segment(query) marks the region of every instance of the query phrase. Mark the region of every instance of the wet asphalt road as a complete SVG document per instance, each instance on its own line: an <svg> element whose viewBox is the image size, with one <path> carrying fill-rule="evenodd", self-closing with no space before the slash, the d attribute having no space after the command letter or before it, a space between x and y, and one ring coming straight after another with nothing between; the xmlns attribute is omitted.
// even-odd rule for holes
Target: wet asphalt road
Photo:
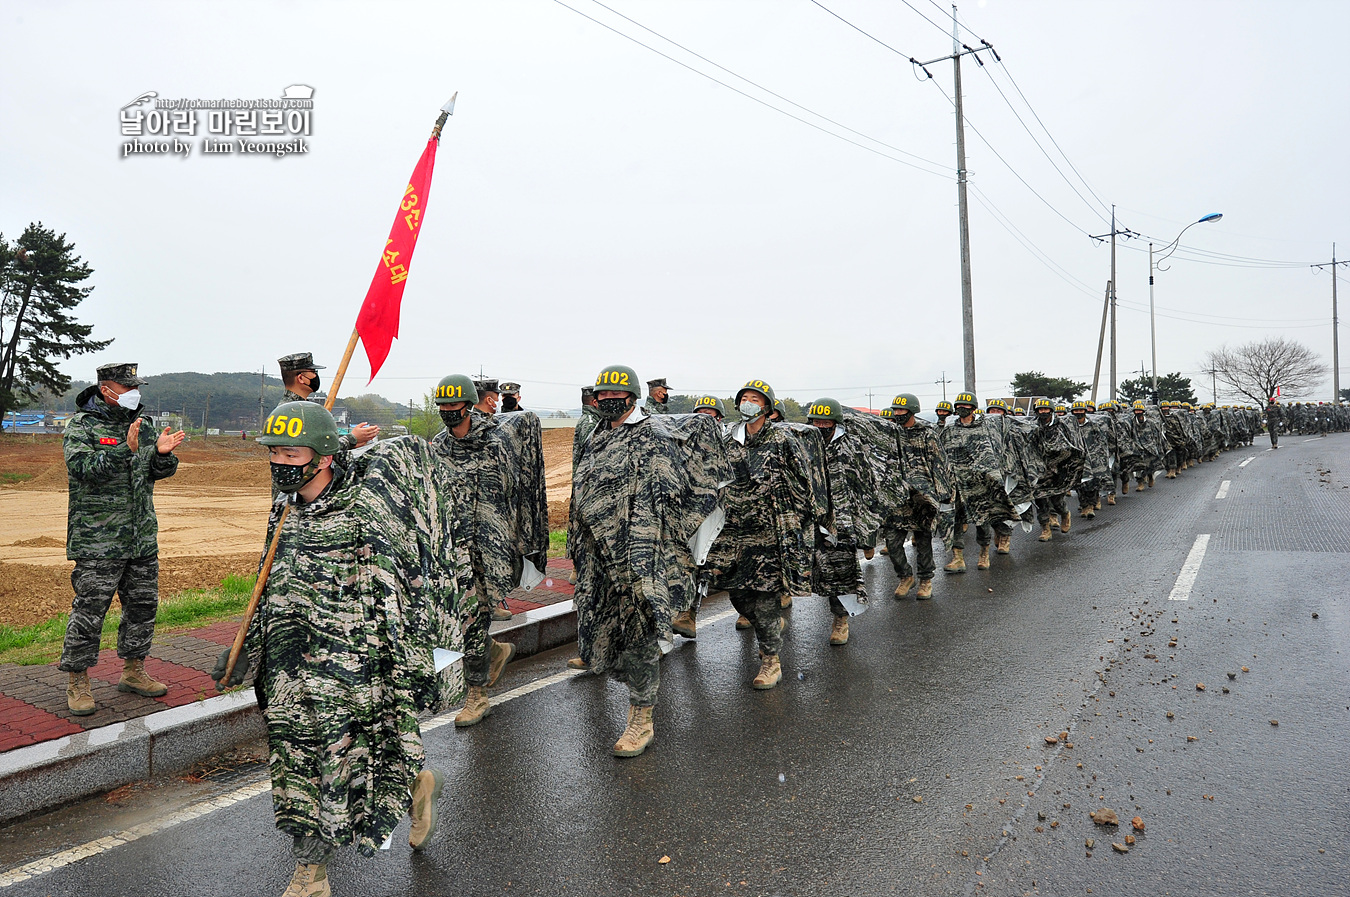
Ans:
<svg viewBox="0 0 1350 897"><path fill-rule="evenodd" d="M429 758L448 774L439 834L423 856L410 854L404 822L390 850L369 861L347 849L330 868L336 895L467 894L871 895L876 894L1350 894L1350 609L1350 434L1306 442L1291 437L1273 454L1259 442L1112 506L1047 545L1022 532L989 572L971 571L938 577L932 602L894 601L889 563L880 557L866 565L872 608L853 621L850 645L831 648L823 599L797 599L785 645L783 685L766 693L748 688L758 665L752 633L735 632L730 615L702 628L697 643L680 642L663 663L655 745L640 759L617 761L608 752L623 725L627 694L619 685L590 677L566 678L510 701L475 729L440 728L426 735ZM197 895L280 894L294 866L265 794L5 889L12 895ZM514 664L498 692L563 671L568 651ZM1167 600L1199 534L1211 537L1188 601ZM36 856L43 828L30 822L31 840L5 843L0 869ZM1118 812L1121 827L1096 827L1087 814L1104 805ZM82 842L77 825L48 836L53 850ZM1146 824L1127 854L1114 852L1138 814ZM704 618L728 609L714 601Z"/></svg>

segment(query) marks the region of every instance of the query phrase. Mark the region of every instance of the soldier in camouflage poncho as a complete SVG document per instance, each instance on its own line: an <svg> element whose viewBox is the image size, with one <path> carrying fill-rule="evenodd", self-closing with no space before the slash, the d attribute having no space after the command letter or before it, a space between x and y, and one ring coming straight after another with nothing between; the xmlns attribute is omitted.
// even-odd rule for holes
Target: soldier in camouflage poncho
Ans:
<svg viewBox="0 0 1350 897"><path fill-rule="evenodd" d="M1139 399L1132 405L1134 432L1140 451L1135 473L1137 486L1136 491L1143 491L1146 485L1152 488L1157 473L1164 470L1167 441L1159 409L1155 406L1147 406Z"/></svg>
<svg viewBox="0 0 1350 897"><path fill-rule="evenodd" d="M1111 465L1112 461L1108 449L1109 442L1104 422L1099 419L1103 416L1088 411L1095 411L1095 405L1089 402L1075 401L1071 407L1071 413L1084 446L1084 467L1077 490L1080 517L1092 519L1100 506L1102 494L1107 488L1112 479Z"/></svg>
<svg viewBox="0 0 1350 897"><path fill-rule="evenodd" d="M753 684L758 689L774 688L782 678L779 654L782 642L779 594L809 594L813 545L804 539L805 528L830 524L828 487L815 473L811 456L790 428L766 419L775 399L771 386L760 380L751 380L737 392L736 403L743 420L728 431L724 443L732 480L723 498L727 522L707 564L718 572L717 583L728 590L734 608L755 628L762 664Z"/></svg>
<svg viewBox="0 0 1350 897"><path fill-rule="evenodd" d="M634 370L618 365L603 369L595 386L601 423L582 447L573 487L569 532L577 565L576 603L580 657L596 674L610 672L629 687L628 724L613 749L616 756L629 757L641 754L654 740L653 712L659 687L660 637L669 637L672 617L683 609L672 602L689 599L688 592L674 597L666 581L674 565L684 564L680 579L692 581L693 568L721 522L717 510L718 487L729 478L720 445L720 429L715 421L702 414L649 416L636 406L641 393Z"/></svg>
<svg viewBox="0 0 1350 897"><path fill-rule="evenodd" d="M469 689L464 707L454 720L459 727L475 725L492 711L487 689L496 683L515 651L514 644L495 642L489 635L492 613L519 584L526 562L541 573L547 564L548 532L540 421L531 411L503 412L489 417L471 409L478 399L472 378L458 373L441 379L433 397L446 428L432 438L432 449L448 462L455 481L441 485L455 495L454 544L467 548L471 562L476 606L473 616L465 620L465 667Z"/></svg>
<svg viewBox="0 0 1350 897"><path fill-rule="evenodd" d="M268 531L269 543L287 507L275 559L245 641L249 663L240 662L228 684L238 683L250 663L256 671L255 686L267 724L274 810L278 829L292 837L297 869L287 895L328 895L326 864L338 847L352 843L370 857L411 809L410 846L421 850L434 829L442 775L425 767L417 713L434 707L446 682L435 673L433 648L456 648L463 554L451 545L453 504L439 484L453 480L424 441L411 436L385 441L353 458L351 470L331 464L339 443L332 417L321 405L301 402L281 404L269 419L262 441L271 453L273 482L285 496L273 506ZM212 676L224 679L227 652L223 653Z"/></svg>
<svg viewBox="0 0 1350 897"><path fill-rule="evenodd" d="M849 638L849 613L839 596L854 595L865 602L866 596L857 555L860 548L871 555L880 523L871 505L877 490L870 463L865 456L866 444L844 421L842 406L836 399L822 398L811 403L807 410L808 418L817 429L824 445L831 513L835 524L835 532L822 532L818 526L813 534L814 550L812 581L815 593L827 598L833 619L830 641L832 645L845 645Z"/></svg>
<svg viewBox="0 0 1350 897"><path fill-rule="evenodd" d="M1064 417L1055 417L1050 401L1038 398L1035 403L1036 418L1035 445L1046 468L1046 473L1037 484L1035 490L1038 521L1043 525L1039 541L1048 541L1052 538L1051 527L1057 521L1062 533L1070 533L1072 518L1067 509L1066 495L1080 483L1086 453L1077 427Z"/></svg>
<svg viewBox="0 0 1350 897"><path fill-rule="evenodd" d="M828 482L826 448L817 428L812 425L786 420L783 414L782 400L775 400L774 408L769 415L770 421L788 429L801 443L809 462L809 470L814 490L828 498L829 489ZM807 546L815 545L817 525L809 521L803 521L803 541ZM781 608L790 608L796 595L804 597L810 594L809 579L801 582L808 587L807 592L779 594ZM749 629L750 625L748 618L741 616L737 622L737 629Z"/></svg>
<svg viewBox="0 0 1350 897"><path fill-rule="evenodd" d="M116 650L125 667L117 689L150 697L165 695L167 687L146 675L143 662L150 652L158 603L157 521L153 503L154 482L175 474L179 460L172 452L184 440L184 433L156 432L150 422L142 417L138 386L144 384L134 364L114 364L97 368L98 382L77 395L78 412L70 421L63 437L63 452L69 475L67 557L77 563L71 577L74 593L59 668L68 673L67 697L69 711L78 716L93 714L95 707L87 669L96 663L104 620L115 592L123 606Z"/></svg>
<svg viewBox="0 0 1350 897"><path fill-rule="evenodd" d="M890 405L896 469L901 481L901 513L886 526L886 539L888 554L899 580L894 596L898 599L905 595L914 581L904 551L905 530L909 532L915 555L914 573L918 575L917 599L931 598L935 563L933 556L933 540L935 535L955 552L954 564L960 561L960 570L964 571L963 546L958 546L956 493L950 465L940 448L937 430L915 416L921 409L918 397L905 393L896 396ZM949 566L950 572L959 572L956 566Z"/></svg>
<svg viewBox="0 0 1350 897"><path fill-rule="evenodd" d="M967 400L958 404L956 413L939 435L939 443L951 468L962 513L968 525L976 527L978 543L984 546L992 536L999 554L1010 553L1011 530L1007 521L1017 521L1031 507L1030 478L1014 440L1025 442L1024 435L1011 432L1016 421L1000 413L975 415L974 395L966 394Z"/></svg>

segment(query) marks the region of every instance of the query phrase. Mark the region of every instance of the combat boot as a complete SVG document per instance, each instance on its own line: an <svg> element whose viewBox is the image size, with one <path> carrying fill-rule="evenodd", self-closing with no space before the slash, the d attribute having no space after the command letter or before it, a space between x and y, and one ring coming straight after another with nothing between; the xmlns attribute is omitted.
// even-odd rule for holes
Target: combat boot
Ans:
<svg viewBox="0 0 1350 897"><path fill-rule="evenodd" d="M780 607L784 609L793 607L793 596L785 593L779 596Z"/></svg>
<svg viewBox="0 0 1350 897"><path fill-rule="evenodd" d="M67 689L67 695L68 707L73 716L86 716L95 712L95 704L92 697L90 680L87 671L69 673L69 681Z"/></svg>
<svg viewBox="0 0 1350 897"><path fill-rule="evenodd" d="M953 551L953 556L950 562L943 569L949 573L962 573L966 572L966 567L963 549L956 547Z"/></svg>
<svg viewBox="0 0 1350 897"><path fill-rule="evenodd" d="M910 590L914 586L915 578L913 575L908 575L900 580L895 590L894 597L898 600L907 596Z"/></svg>
<svg viewBox="0 0 1350 897"><path fill-rule="evenodd" d="M1116 505L1116 498L1115 494L1111 494L1107 496L1106 503L1112 506Z"/></svg>
<svg viewBox="0 0 1350 897"><path fill-rule="evenodd" d="M1005 555L1010 554L1011 534L996 535L996 550L998 554Z"/></svg>
<svg viewBox="0 0 1350 897"><path fill-rule="evenodd" d="M438 818L437 805L443 786L443 775L438 771L431 769L424 769L415 777L411 792L411 824L409 832L409 846L416 851L420 851L435 832Z"/></svg>
<svg viewBox="0 0 1350 897"><path fill-rule="evenodd" d="M688 639L696 639L696 618L692 609L678 614L672 619L671 626L674 632Z"/></svg>
<svg viewBox="0 0 1350 897"><path fill-rule="evenodd" d="M1069 534L1072 526L1072 514L1067 513L1062 516L1060 524L1061 534Z"/></svg>
<svg viewBox="0 0 1350 897"><path fill-rule="evenodd" d="M486 688L481 686L468 686L465 704L454 720L455 727L467 727L475 725L492 713L492 707Z"/></svg>
<svg viewBox="0 0 1350 897"><path fill-rule="evenodd" d="M988 570L990 567L990 560L989 545L980 546L977 564L977 569L982 570Z"/></svg>
<svg viewBox="0 0 1350 897"><path fill-rule="evenodd" d="M579 656L568 660L566 664L569 669L586 671L589 670L589 665Z"/></svg>
<svg viewBox="0 0 1350 897"><path fill-rule="evenodd" d="M311 864L299 863L291 881L281 897L331 897L331 891L326 870L326 864Z"/></svg>
<svg viewBox="0 0 1350 897"><path fill-rule="evenodd" d="M1049 518L1049 525L1053 528L1057 529L1061 528L1062 522L1059 513L1052 513Z"/></svg>
<svg viewBox="0 0 1350 897"><path fill-rule="evenodd" d="M916 594L916 600L927 600L932 598L932 579L925 579L920 581Z"/></svg>
<svg viewBox="0 0 1350 897"><path fill-rule="evenodd" d="M753 688L759 690L773 689L780 681L782 675L780 661L778 655L768 655L761 653L761 668L751 684Z"/></svg>
<svg viewBox="0 0 1350 897"><path fill-rule="evenodd" d="M613 754L617 757L635 757L643 753L654 741L653 706L642 707L630 705L627 727L613 747Z"/></svg>
<svg viewBox="0 0 1350 897"><path fill-rule="evenodd" d="M510 621L513 617L513 613L509 608L505 601L493 606L491 610L491 618L493 622Z"/></svg>
<svg viewBox="0 0 1350 897"><path fill-rule="evenodd" d="M1049 542L1052 538L1052 531L1050 523L1047 521L1043 524L1039 539L1040 542Z"/></svg>
<svg viewBox="0 0 1350 897"><path fill-rule="evenodd" d="M514 655L516 648L513 643L505 643L492 640L490 644L488 679L487 683L488 687L495 685L500 678L506 666Z"/></svg>
<svg viewBox="0 0 1350 897"><path fill-rule="evenodd" d="M1145 484L1143 480L1139 480L1137 483L1136 492L1143 492L1146 488Z"/></svg>
<svg viewBox="0 0 1350 897"><path fill-rule="evenodd" d="M1082 512L1081 516L1085 519L1094 519L1096 512L1096 508L1091 506Z"/></svg>
<svg viewBox="0 0 1350 897"><path fill-rule="evenodd" d="M1154 474L1150 473L1147 478L1147 485L1150 489L1154 487L1155 479Z"/></svg>
<svg viewBox="0 0 1350 897"><path fill-rule="evenodd" d="M849 618L846 616L834 616L830 637L830 644L837 646L847 644L849 637Z"/></svg>
<svg viewBox="0 0 1350 897"><path fill-rule="evenodd" d="M735 624L735 628L738 630L747 630L751 628L752 624L748 617L744 615L739 615Z"/></svg>
<svg viewBox="0 0 1350 897"><path fill-rule="evenodd" d="M145 672L143 659L129 659L124 661L124 669L117 686L117 691L134 693L147 697L160 697L167 693L167 686L154 680Z"/></svg>

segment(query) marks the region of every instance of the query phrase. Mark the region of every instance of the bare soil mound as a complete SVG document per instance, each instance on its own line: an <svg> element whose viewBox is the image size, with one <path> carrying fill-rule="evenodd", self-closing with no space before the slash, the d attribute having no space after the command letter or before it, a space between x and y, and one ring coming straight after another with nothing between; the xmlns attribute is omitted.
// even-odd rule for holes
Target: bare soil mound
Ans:
<svg viewBox="0 0 1350 897"><path fill-rule="evenodd" d="M567 527L570 504L572 449L575 432L571 427L543 430L543 445L546 489L549 514L549 526L551 530L563 529Z"/></svg>
<svg viewBox="0 0 1350 897"><path fill-rule="evenodd" d="M264 461L247 461L202 463L181 463L174 476L157 484L159 488L253 488L268 489L270 485L270 468Z"/></svg>
<svg viewBox="0 0 1350 897"><path fill-rule="evenodd" d="M10 543L11 547L40 548L65 548L65 541L48 536L41 536L33 538L15 541Z"/></svg>
<svg viewBox="0 0 1350 897"><path fill-rule="evenodd" d="M57 492L67 491L69 482L68 473L63 461L55 464L51 464L31 479L17 484L13 488L26 491Z"/></svg>

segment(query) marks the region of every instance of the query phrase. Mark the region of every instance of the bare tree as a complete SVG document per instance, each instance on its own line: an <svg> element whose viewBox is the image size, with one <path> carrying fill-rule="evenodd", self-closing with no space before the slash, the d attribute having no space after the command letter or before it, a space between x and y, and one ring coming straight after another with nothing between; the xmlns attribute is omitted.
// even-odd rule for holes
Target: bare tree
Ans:
<svg viewBox="0 0 1350 897"><path fill-rule="evenodd" d="M1297 398L1306 395L1323 382L1328 372L1328 367L1315 352L1299 342L1282 337L1269 337L1230 349L1226 346L1206 353L1205 368L1233 391L1263 407L1278 387L1282 397Z"/></svg>

